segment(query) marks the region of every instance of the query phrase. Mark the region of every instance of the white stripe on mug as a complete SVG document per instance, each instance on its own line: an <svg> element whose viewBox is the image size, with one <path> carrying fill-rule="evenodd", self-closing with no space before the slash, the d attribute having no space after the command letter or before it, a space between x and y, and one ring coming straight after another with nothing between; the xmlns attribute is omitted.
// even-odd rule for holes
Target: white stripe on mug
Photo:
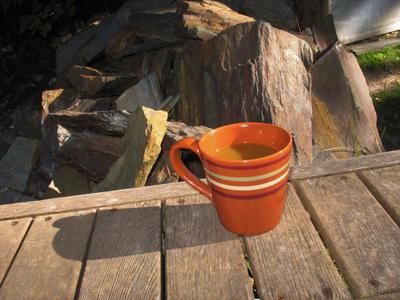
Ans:
<svg viewBox="0 0 400 300"><path fill-rule="evenodd" d="M289 170L287 170L283 175L269 182L257 185L243 186L237 186L229 185L218 182L211 179L207 175L207 179L213 184L219 187L227 190L240 191L253 191L267 188L272 186L275 185L281 181L285 179L289 172Z"/></svg>
<svg viewBox="0 0 400 300"><path fill-rule="evenodd" d="M274 176L278 174L284 170L289 166L290 162L287 162L285 165L280 168L268 173L261 175L249 177L234 177L221 175L213 172L205 168L204 169L207 174L211 175L216 178L218 178L224 180L238 182L248 182L266 179Z"/></svg>

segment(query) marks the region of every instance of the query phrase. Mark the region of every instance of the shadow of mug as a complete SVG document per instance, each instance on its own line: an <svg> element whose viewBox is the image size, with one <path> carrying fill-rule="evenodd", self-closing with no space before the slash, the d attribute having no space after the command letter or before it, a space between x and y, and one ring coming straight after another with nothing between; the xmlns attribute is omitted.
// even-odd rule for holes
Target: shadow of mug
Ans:
<svg viewBox="0 0 400 300"><path fill-rule="evenodd" d="M214 209L211 204L192 204L188 205L174 205L162 207L156 206L116 209L99 210L96 214L89 213L66 217L55 220L52 226L59 229L53 240L53 247L57 254L68 259L81 261L88 249L87 260L93 260L129 256L162 251L162 242L166 250L180 249L223 242L237 239L237 236L225 230L220 223ZM165 241L162 241L162 230L164 230Z"/></svg>

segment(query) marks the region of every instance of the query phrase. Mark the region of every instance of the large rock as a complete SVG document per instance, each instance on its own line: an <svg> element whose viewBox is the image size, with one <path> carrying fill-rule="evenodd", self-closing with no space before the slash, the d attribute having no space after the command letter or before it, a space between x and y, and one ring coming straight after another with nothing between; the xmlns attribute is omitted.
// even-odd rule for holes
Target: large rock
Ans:
<svg viewBox="0 0 400 300"><path fill-rule="evenodd" d="M253 23L241 24L226 30L215 38L196 45L182 52L178 60L178 75L181 98L178 104L178 118L190 125L203 125L214 128L226 124L243 121L249 121L272 122L289 130L295 137L295 157L298 163L307 163L311 161L312 155L312 141L311 120L312 112L310 96L311 92L311 77L309 71L312 61L312 51L306 42L284 31L273 28L270 24L260 21Z"/></svg>
<svg viewBox="0 0 400 300"><path fill-rule="evenodd" d="M369 94L367 83L363 74L354 55L348 52L340 45L336 45L321 57L312 67L313 87L313 131L314 141L321 150L332 149L332 151L343 148L347 151L333 152L337 158L345 158L352 154L346 148L357 153L361 152L372 153L383 151L383 148L376 125L377 119L372 100Z"/></svg>
<svg viewBox="0 0 400 300"><path fill-rule="evenodd" d="M87 130L96 133L108 135L123 136L128 125L129 113L125 112L111 110L111 111L84 112L70 111L62 111L55 113L50 113L49 118L53 119L57 123L66 128L79 132Z"/></svg>
<svg viewBox="0 0 400 300"><path fill-rule="evenodd" d="M178 17L177 34L184 37L194 38L198 38L203 40L207 40L214 37L227 28L231 27L238 24L250 22L255 22L253 18L240 14L234 11L227 6L219 2L210 0L204 0L202 1L183 1L179 2L177 10Z"/></svg>
<svg viewBox="0 0 400 300"><path fill-rule="evenodd" d="M123 153L123 142L121 138L97 134L90 132L71 132L69 138L64 143L56 156L56 159L60 164L69 166L77 170L90 180L96 182L102 181L106 176L111 167Z"/></svg>
<svg viewBox="0 0 400 300"><path fill-rule="evenodd" d="M0 188L9 188L21 193L24 193L27 189L30 176L36 160L36 154L39 144L38 140L18 137L10 148L0 162Z"/></svg>
<svg viewBox="0 0 400 300"><path fill-rule="evenodd" d="M152 73L135 85L128 89L116 100L117 108L119 110L126 110L132 112L136 110L140 106L144 106L155 109L159 107L163 98L158 79L156 73Z"/></svg>
<svg viewBox="0 0 400 300"><path fill-rule="evenodd" d="M141 107L131 114L129 121L129 126L125 138L125 146L123 154L111 168L105 180L98 184L95 189L97 191L102 191L120 189L143 186L145 185L149 174L161 151L161 144L165 134L168 114L163 111L155 111L146 107Z"/></svg>

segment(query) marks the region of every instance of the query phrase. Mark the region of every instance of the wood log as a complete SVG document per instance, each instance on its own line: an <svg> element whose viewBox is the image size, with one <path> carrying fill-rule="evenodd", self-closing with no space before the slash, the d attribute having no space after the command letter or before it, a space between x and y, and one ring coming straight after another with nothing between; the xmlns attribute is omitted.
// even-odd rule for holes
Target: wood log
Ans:
<svg viewBox="0 0 400 300"><path fill-rule="evenodd" d="M89 67L74 65L69 71L66 77L78 91L86 93L92 96L97 94L109 96L119 95L125 90L137 82L137 80L134 75L112 74L106 74L96 69Z"/></svg>
<svg viewBox="0 0 400 300"><path fill-rule="evenodd" d="M70 136L64 144L63 144L55 158L58 162L64 165L70 166L86 176L90 180L96 182L102 181L106 176L111 167L123 153L123 143L122 138L96 134L89 132L71 132Z"/></svg>
<svg viewBox="0 0 400 300"><path fill-rule="evenodd" d="M177 9L178 20L177 33L179 36L191 38L197 38L203 40L207 40L214 37L224 30L235 25L255 21L253 18L237 13L224 4L216 1L206 0L201 1L183 1L179 2Z"/></svg>
<svg viewBox="0 0 400 300"><path fill-rule="evenodd" d="M65 110L76 104L78 99L80 95L76 90L72 89L64 89L60 88L62 89L46 90L42 92L42 102L41 102L43 114L43 120L46 118L49 112L56 112L61 110Z"/></svg>
<svg viewBox="0 0 400 300"><path fill-rule="evenodd" d="M311 76L309 71L313 59L312 50L306 42L284 31L274 28L268 23L258 21L238 25L225 31L218 36L187 49L179 54L177 66L181 99L178 103L178 118L189 125L203 125L215 128L225 124L248 121L271 122L283 127L290 131L295 137L295 145L294 150L295 160L300 163L309 163L312 158L312 141L311 118L312 112L310 95L311 89Z"/></svg>
<svg viewBox="0 0 400 300"><path fill-rule="evenodd" d="M166 134L163 141L162 146L162 150L169 150L173 144L185 137L190 137L194 138L199 139L204 135L212 130L212 129L205 126L189 126L182 122L167 122Z"/></svg>
<svg viewBox="0 0 400 300"><path fill-rule="evenodd" d="M118 136L123 136L128 126L129 113L118 111L103 111L91 112L62 111L55 113L50 113L49 117L62 126L76 132L89 131L100 134Z"/></svg>

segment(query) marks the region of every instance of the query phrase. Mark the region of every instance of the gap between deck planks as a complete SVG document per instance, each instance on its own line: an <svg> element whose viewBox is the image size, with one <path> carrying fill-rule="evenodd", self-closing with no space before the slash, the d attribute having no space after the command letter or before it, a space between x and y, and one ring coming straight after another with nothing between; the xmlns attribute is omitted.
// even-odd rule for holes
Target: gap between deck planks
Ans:
<svg viewBox="0 0 400 300"><path fill-rule="evenodd" d="M177 198L198 194L189 185L183 182L114 191L101 193L97 193L52 199L5 205L1 205L0 216L0 220L4 220L75 211L129 204L137 202L152 201L162 198ZM290 181L303 180L318 177L384 167L396 165L400 165L400 150L352 158L347 160L331 161L308 166L291 167Z"/></svg>
<svg viewBox="0 0 400 300"><path fill-rule="evenodd" d="M0 222L0 287L7 272L15 256L26 233L32 220L31 218L26 218L26 219L3 221Z"/></svg>
<svg viewBox="0 0 400 300"><path fill-rule="evenodd" d="M247 270L246 263L240 241L237 236L230 233L223 228L218 219L214 208L210 202L202 196L194 196L170 200L166 200L163 220L164 224L166 260L166 299L253 299L252 284Z"/></svg>
<svg viewBox="0 0 400 300"><path fill-rule="evenodd" d="M381 204L396 223L400 226L400 166L395 166L391 167L359 172L357 174L364 183L375 197Z"/></svg>
<svg viewBox="0 0 400 300"><path fill-rule="evenodd" d="M31 226L1 286L0 291L0 299L4 300L11 299L59 299L60 297L64 299L73 299L81 270L82 260L86 251L90 233L93 223L94 211L86 211L81 213L77 212L66 214L62 214L36 217L33 221Z"/></svg>
<svg viewBox="0 0 400 300"><path fill-rule="evenodd" d="M94 230L90 244L80 289L77 294L79 299L161 299L161 280L162 276L161 257L161 201L144 202L105 210L98 210Z"/></svg>
<svg viewBox="0 0 400 300"><path fill-rule="evenodd" d="M294 299L353 299L336 268L308 215L290 184L286 200L283 218L278 226L270 232L262 235L245 238L247 251L255 278L258 294L264 299Z"/></svg>
<svg viewBox="0 0 400 300"><path fill-rule="evenodd" d="M350 286L352 292L357 297L370 297L386 293L398 292L400 288L400 229L366 187L355 174L347 174L313 179L296 182L296 188L305 206L310 213L315 224L337 264Z"/></svg>

